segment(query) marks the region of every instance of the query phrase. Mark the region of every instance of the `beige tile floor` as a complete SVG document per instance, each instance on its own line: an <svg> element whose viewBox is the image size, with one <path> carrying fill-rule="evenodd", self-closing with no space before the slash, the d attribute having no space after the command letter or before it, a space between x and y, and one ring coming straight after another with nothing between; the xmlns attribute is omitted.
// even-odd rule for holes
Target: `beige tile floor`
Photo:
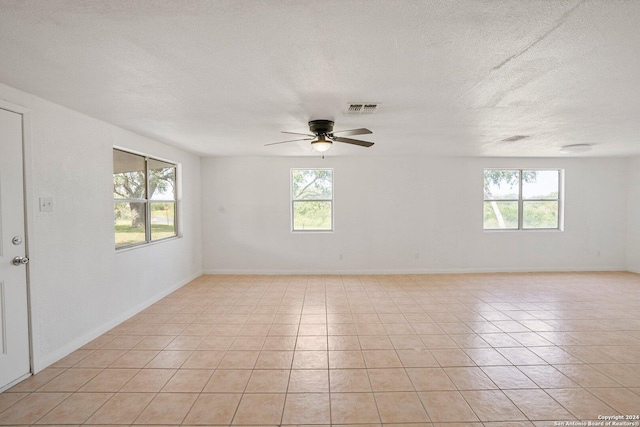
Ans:
<svg viewBox="0 0 640 427"><path fill-rule="evenodd" d="M0 395L0 425L349 425L404 424L442 426L554 426L554 421L597 421L599 415L640 415L640 275L625 273L339 276L202 276L43 371Z"/></svg>

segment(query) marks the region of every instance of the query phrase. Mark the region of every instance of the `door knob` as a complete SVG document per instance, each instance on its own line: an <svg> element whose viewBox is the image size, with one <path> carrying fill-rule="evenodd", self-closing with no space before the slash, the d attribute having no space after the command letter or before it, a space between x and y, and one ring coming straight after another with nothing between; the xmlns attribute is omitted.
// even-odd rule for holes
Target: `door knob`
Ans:
<svg viewBox="0 0 640 427"><path fill-rule="evenodd" d="M13 265L18 266L27 264L29 261L30 260L26 257L23 257L17 256L12 260Z"/></svg>

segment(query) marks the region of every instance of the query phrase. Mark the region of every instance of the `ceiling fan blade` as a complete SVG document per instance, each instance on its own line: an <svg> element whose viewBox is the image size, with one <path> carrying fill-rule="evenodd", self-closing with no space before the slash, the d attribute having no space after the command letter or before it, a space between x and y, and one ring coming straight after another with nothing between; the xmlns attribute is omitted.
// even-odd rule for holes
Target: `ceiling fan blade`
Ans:
<svg viewBox="0 0 640 427"><path fill-rule="evenodd" d="M360 146L365 147L369 147L375 144L372 142L364 141L355 139L339 137L335 137L337 138L334 138L334 141L351 144Z"/></svg>
<svg viewBox="0 0 640 427"><path fill-rule="evenodd" d="M265 144L265 146L268 146L280 144L291 142L300 141L309 141L315 139L313 138L305 138L303 139L298 139L283 141L273 143Z"/></svg>
<svg viewBox="0 0 640 427"><path fill-rule="evenodd" d="M339 131L333 132L333 134L338 134L346 136L360 135L367 134L372 134L372 131L368 129L364 128L358 128L360 129L355 129Z"/></svg>
<svg viewBox="0 0 640 427"><path fill-rule="evenodd" d="M281 133L297 135L301 135L313 137L316 136L313 134L306 133L290 132L286 131L282 131Z"/></svg>

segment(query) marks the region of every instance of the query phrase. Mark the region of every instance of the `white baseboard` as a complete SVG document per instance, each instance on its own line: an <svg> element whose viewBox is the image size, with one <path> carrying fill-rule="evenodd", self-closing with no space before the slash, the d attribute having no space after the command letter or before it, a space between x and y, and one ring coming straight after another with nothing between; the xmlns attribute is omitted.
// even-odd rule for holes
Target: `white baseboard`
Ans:
<svg viewBox="0 0 640 427"><path fill-rule="evenodd" d="M43 358L33 360L33 374L37 373L93 340L156 302L195 279L204 273L200 271L183 280L124 312L112 320L77 338Z"/></svg>
<svg viewBox="0 0 640 427"><path fill-rule="evenodd" d="M0 387L0 393L4 392L4 391L9 389L15 385L19 383L33 374L29 373L28 373L16 379L2 387Z"/></svg>
<svg viewBox="0 0 640 427"><path fill-rule="evenodd" d="M212 275L372 275L415 274L462 274L485 273L524 273L565 272L632 271L622 266L599 266L597 267L557 267L551 268L547 267L523 268L444 268L422 269L387 269L381 270L377 269L369 270L348 269L342 270L287 270L283 269L273 270L228 269L208 269L203 271L203 274Z"/></svg>

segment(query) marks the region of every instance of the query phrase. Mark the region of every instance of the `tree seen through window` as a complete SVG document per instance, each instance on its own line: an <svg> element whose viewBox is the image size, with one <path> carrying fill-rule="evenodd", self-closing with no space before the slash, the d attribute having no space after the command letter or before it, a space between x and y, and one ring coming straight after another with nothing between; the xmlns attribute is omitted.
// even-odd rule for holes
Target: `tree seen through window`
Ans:
<svg viewBox="0 0 640 427"><path fill-rule="evenodd" d="M158 160L120 150L114 148L114 202L115 242L116 248L124 247L175 236L177 232L176 227L176 165Z"/></svg>
<svg viewBox="0 0 640 427"><path fill-rule="evenodd" d="M557 229L561 226L559 220L560 204L560 170L505 170L489 169L484 171L484 229L488 230L549 229Z"/></svg>
<svg viewBox="0 0 640 427"><path fill-rule="evenodd" d="M332 223L333 217L333 169L292 169L291 173L292 217L292 227L293 231L330 231L334 228Z"/></svg>

